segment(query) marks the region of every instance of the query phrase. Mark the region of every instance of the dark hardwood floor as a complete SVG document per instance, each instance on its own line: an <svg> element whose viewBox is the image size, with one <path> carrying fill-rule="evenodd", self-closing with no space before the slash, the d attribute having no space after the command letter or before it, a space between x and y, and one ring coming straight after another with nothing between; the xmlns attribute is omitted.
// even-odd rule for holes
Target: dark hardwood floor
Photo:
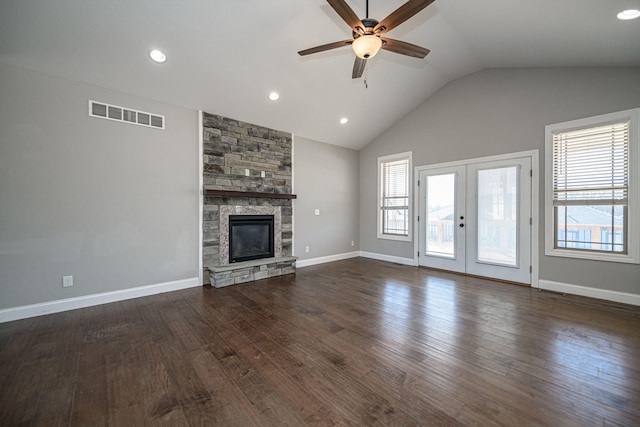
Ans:
<svg viewBox="0 0 640 427"><path fill-rule="evenodd" d="M358 258L299 269L298 274L220 289L197 288L8 323L0 324L0 425L76 426L211 425L233 426L377 425L640 426L640 308L573 296L563 296L530 288Z"/></svg>

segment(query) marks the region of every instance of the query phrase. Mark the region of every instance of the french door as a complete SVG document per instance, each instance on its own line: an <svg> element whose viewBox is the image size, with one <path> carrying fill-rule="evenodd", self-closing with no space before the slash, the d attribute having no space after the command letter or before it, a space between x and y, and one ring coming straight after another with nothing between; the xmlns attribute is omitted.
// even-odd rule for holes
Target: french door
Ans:
<svg viewBox="0 0 640 427"><path fill-rule="evenodd" d="M528 284L531 284L531 157L520 157L511 159L470 163L461 165L441 167L436 166L423 169L419 171L419 265Z"/></svg>

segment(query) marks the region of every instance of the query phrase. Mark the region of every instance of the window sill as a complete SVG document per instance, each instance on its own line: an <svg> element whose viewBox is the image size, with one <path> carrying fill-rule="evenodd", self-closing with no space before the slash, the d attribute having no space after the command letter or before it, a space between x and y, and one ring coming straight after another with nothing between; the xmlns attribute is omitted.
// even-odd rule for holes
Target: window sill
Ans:
<svg viewBox="0 0 640 427"><path fill-rule="evenodd" d="M626 254L600 253L583 251L579 251L567 249L547 249L544 254L548 256L571 258L589 260L636 264L640 264L640 260L638 256L634 256Z"/></svg>
<svg viewBox="0 0 640 427"><path fill-rule="evenodd" d="M399 241L410 242L413 240L410 236L400 236L392 235L378 234L377 237L378 239Z"/></svg>

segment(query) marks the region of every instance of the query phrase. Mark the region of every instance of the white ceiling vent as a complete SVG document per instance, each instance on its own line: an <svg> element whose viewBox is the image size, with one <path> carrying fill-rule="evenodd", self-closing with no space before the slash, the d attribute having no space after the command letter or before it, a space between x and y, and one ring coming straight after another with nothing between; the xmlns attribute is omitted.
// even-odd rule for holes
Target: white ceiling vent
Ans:
<svg viewBox="0 0 640 427"><path fill-rule="evenodd" d="M133 124L160 129L165 129L165 116L139 111L131 109L95 101L89 100L89 115L93 117Z"/></svg>

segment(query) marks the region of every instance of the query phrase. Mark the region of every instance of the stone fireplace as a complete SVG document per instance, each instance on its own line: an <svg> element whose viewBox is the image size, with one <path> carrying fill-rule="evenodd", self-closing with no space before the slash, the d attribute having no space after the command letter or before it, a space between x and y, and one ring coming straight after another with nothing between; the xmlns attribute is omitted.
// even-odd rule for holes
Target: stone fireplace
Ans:
<svg viewBox="0 0 640 427"><path fill-rule="evenodd" d="M229 263L232 264L238 262L274 257L274 215L231 215L228 217L229 225L228 239L229 241Z"/></svg>
<svg viewBox="0 0 640 427"><path fill-rule="evenodd" d="M229 247L230 247L230 217L235 216L273 216L273 244L274 252L273 257L282 257L282 220L281 207L275 206L229 206L225 205L220 207L220 237L219 241L220 255L220 264L226 264L231 263Z"/></svg>
<svg viewBox="0 0 640 427"><path fill-rule="evenodd" d="M270 129L214 115L203 113L204 202L203 223L203 264L212 286L219 287L287 274L295 273L295 259L292 255L292 201L295 197L291 192L291 134ZM233 249L230 245L230 219L241 216L258 217L273 217L272 256L252 256L233 262ZM245 227L245 231L251 231L260 227ZM263 249L252 248L258 252Z"/></svg>

